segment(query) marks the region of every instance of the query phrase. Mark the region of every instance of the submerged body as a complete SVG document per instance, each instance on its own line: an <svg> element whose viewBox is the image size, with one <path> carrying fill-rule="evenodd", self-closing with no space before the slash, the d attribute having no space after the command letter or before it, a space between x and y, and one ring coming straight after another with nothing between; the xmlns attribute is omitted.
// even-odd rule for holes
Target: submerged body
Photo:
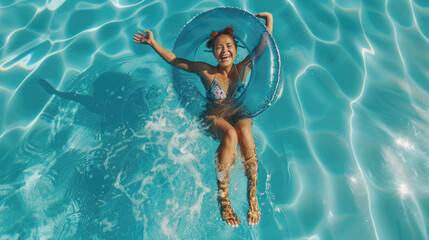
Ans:
<svg viewBox="0 0 429 240"><path fill-rule="evenodd" d="M240 146L241 154L244 159L245 173L248 179L248 199L249 203L248 220L248 225L256 225L260 220L260 213L256 193L258 163L252 131L252 119L248 118L242 118L236 109L230 109L222 107L209 107L202 117L209 126L210 131L221 141L216 153L217 158L218 184L219 193L218 197L221 208L222 218L230 225L236 227L241 223L231 206L229 198L229 169L234 164L237 154L238 143ZM202 83L206 90L206 96L208 100L214 103L221 104L229 103L239 96L245 88L244 80L246 75L250 69L250 57L248 56L238 64L234 64L234 60L237 52L237 43L233 36L234 29L230 26L219 32L212 32L207 47L211 48L213 55L217 61L218 65L214 66L203 62L195 62L176 57L174 53L164 48L156 42L151 31L146 30L146 34L140 32L134 35L134 42L144 44L150 45L165 61L174 66L196 74L200 77ZM258 17L265 19L268 30L272 33L273 23L271 14L266 12L254 15Z"/></svg>

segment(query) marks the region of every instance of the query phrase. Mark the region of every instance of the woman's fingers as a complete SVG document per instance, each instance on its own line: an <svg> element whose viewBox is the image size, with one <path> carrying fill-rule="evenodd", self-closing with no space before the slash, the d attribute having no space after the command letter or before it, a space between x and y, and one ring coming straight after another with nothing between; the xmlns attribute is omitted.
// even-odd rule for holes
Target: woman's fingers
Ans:
<svg viewBox="0 0 429 240"><path fill-rule="evenodd" d="M142 37L136 34L137 35L134 35L133 41L137 43L141 43L142 41Z"/></svg>
<svg viewBox="0 0 429 240"><path fill-rule="evenodd" d="M151 31L149 30L144 30L145 33L138 31L136 35L135 33L134 36L133 41L137 43L150 44L153 38L153 35Z"/></svg>
<svg viewBox="0 0 429 240"><path fill-rule="evenodd" d="M271 13L267 12L262 12L258 13L254 15L255 17L266 18L271 16Z"/></svg>
<svg viewBox="0 0 429 240"><path fill-rule="evenodd" d="M149 30L144 30L145 33L144 33L140 31L137 32L142 36L149 36L153 33Z"/></svg>
<svg viewBox="0 0 429 240"><path fill-rule="evenodd" d="M139 31L138 30L138 34L134 34L133 41L137 43L143 43L145 38L146 38L146 35L143 33Z"/></svg>

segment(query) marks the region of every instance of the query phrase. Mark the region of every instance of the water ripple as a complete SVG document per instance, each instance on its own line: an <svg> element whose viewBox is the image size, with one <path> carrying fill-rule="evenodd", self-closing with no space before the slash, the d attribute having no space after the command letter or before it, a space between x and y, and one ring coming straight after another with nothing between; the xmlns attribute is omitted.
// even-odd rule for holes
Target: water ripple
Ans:
<svg viewBox="0 0 429 240"><path fill-rule="evenodd" d="M4 169L0 172L0 238L109 239L219 238L232 239L427 239L429 156L428 76L429 28L428 0L353 1L349 0L299 1L195 1L156 0L28 1L0 1L0 161ZM171 68L150 47L133 44L131 36L137 30L152 29L159 43L170 49L183 25L193 16L213 7L226 5L243 8L252 12L271 11L274 17L274 34L282 59L283 95L265 113L254 119L254 133L260 166L257 186L262 218L258 228L249 228L244 224L234 231L221 221L216 196L215 154L217 143L205 135L199 121L185 112L172 88ZM231 174L231 201L241 220L245 220L247 208L243 163L238 160ZM70 97L49 95L37 82L42 78Z"/></svg>

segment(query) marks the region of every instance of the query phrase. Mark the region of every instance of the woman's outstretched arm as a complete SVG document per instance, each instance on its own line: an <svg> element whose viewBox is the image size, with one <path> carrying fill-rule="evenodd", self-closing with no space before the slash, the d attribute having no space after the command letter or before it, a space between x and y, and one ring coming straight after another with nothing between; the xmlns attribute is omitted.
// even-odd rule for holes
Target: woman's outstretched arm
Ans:
<svg viewBox="0 0 429 240"><path fill-rule="evenodd" d="M144 44L150 45L166 62L176 67L201 75L203 71L208 69L210 66L209 64L202 62L195 62L191 61L181 58L177 58L175 54L161 46L155 39L152 32L149 30L145 30L146 34L142 32L138 31L138 34L135 34L133 40L135 43Z"/></svg>

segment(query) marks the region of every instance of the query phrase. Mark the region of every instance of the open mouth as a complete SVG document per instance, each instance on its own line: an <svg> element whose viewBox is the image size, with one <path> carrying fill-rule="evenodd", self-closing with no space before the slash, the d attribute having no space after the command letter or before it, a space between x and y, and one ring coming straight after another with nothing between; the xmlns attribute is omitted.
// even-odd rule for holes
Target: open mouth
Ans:
<svg viewBox="0 0 429 240"><path fill-rule="evenodd" d="M222 62L226 62L226 61L230 60L231 56L230 54L224 54L226 55L221 55L220 58Z"/></svg>

